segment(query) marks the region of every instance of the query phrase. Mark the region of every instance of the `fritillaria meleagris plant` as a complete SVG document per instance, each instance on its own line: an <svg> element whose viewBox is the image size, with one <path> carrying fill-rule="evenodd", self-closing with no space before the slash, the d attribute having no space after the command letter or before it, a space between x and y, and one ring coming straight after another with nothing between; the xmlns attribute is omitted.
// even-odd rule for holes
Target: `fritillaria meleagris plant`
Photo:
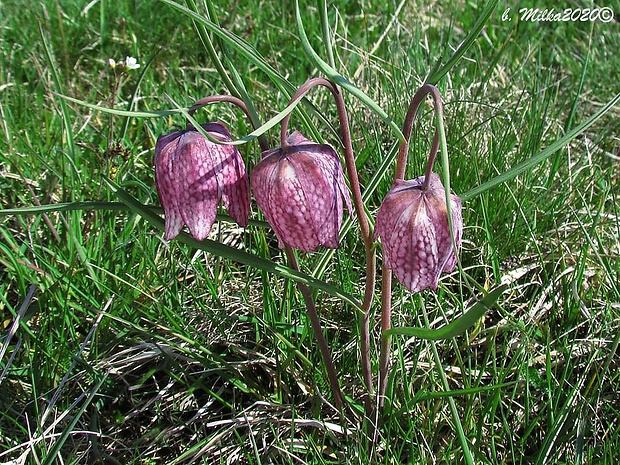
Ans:
<svg viewBox="0 0 620 465"><path fill-rule="evenodd" d="M262 160L254 169L251 176L252 188L258 205L268 222L273 228L291 263L296 263L292 248L307 252L315 251L321 245L328 248L337 248L339 244L338 236L343 216L343 199L350 213L352 205L344 180L343 170L338 156L331 146L312 142L296 131L287 137L288 124L290 117L289 113L281 122L281 146L274 150L265 152ZM302 85L291 99L291 103L299 100L315 86L324 86L330 91L336 103L344 152L345 163L352 193L354 209L358 219L366 254L366 266L365 293L359 320L361 339L360 349L364 379L367 386L366 406L368 411L372 411L373 380L371 372L369 318L374 290L376 260L368 218L365 211L358 178L344 99L335 85L323 78L313 78ZM308 305L309 313L326 365L337 406L341 406L341 396L336 375L327 344L321 334L321 326L313 306ZM305 286L300 286L303 294Z"/></svg>
<svg viewBox="0 0 620 465"><path fill-rule="evenodd" d="M376 224L375 237L380 237L383 248L382 297L381 319L383 332L391 329L391 275L393 271L400 283L413 292L419 292L425 289L436 290L440 275L455 270L463 230L461 200L455 195L447 193L438 175L432 172L433 166L440 141L439 128L443 131L443 106L439 92L434 86L426 84L420 88L411 101L403 129L405 140L400 144L394 184L379 208ZM417 110L428 93L433 97L437 122L437 127L428 160L425 175L412 180L404 180L409 144L414 120ZM384 405L389 365L390 337L385 335L382 339L380 358L379 405Z"/></svg>
<svg viewBox="0 0 620 465"><path fill-rule="evenodd" d="M367 388L366 410L369 415L374 411L374 390L370 359L370 310L374 294L375 264L374 239L381 238L384 256L382 277L381 326L384 332L391 327L391 276L393 271L400 283L413 292L437 288L440 275L455 269L462 233L461 201L454 195L448 195L439 178L432 169L439 142L438 131L435 136L424 176L408 181L404 177L409 142L416 110L427 94L433 95L439 127L443 130L443 113L441 99L435 86L425 85L417 92L410 105L403 131L405 137L400 147L395 182L379 209L373 240L361 195L344 101L336 86L326 79L316 77L302 85L290 101L298 101L312 88L318 85L328 88L336 100L346 164L353 200L349 196L340 159L331 146L310 141L297 131L287 136L290 113L282 121L280 147L270 150L262 139L263 158L255 167L250 177L257 204L276 234L292 268L299 270L293 249L311 253L321 247L338 248L345 203L350 213L354 209L358 219L366 253L366 286L360 314L360 349L364 380ZM185 130L162 136L158 140L155 153L156 183L165 214L165 237L172 240L186 224L192 235L200 240L206 238L216 218L217 205L222 201L231 217L242 226L247 226L249 211L249 183L242 157L233 145L231 135L222 123L208 123L201 127L214 141L210 140L189 124ZM338 379L310 290L306 285L298 283L324 360L336 407L341 411L343 404ZM391 337L383 335L381 342L379 369L379 407L384 405ZM235 103L249 115L243 102L233 97L215 96L199 100L189 113L206 104L224 101Z"/></svg>
<svg viewBox="0 0 620 465"><path fill-rule="evenodd" d="M189 123L186 129L158 137L155 151L155 172L157 189L165 215L165 239L170 240L177 236L185 224L196 239L203 240L208 236L216 217L218 203L222 201L230 216L240 225L245 227L248 222L250 199L248 177L242 157L235 146L215 142L208 139ZM232 138L227 128L222 123L207 123L201 127L209 136L220 142L231 142ZM245 105L236 98L223 96L215 96L200 100L190 109L190 115L201 106L221 101L228 101L234 103L244 109Z"/></svg>

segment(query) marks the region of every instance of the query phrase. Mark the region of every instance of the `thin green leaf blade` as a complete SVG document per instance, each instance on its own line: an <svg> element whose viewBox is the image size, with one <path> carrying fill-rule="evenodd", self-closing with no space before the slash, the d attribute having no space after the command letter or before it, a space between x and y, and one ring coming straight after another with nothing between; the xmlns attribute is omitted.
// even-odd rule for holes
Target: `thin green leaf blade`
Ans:
<svg viewBox="0 0 620 465"><path fill-rule="evenodd" d="M326 292L331 295L340 299L356 308L361 308L361 303L354 297L336 287L309 275L251 254L212 240L199 241L184 233L176 237L178 241L190 246L210 253L217 256L239 262L248 266L266 271ZM132 210L160 230L164 230L164 220L128 193L111 181L105 178L105 182L118 198Z"/></svg>
<svg viewBox="0 0 620 465"><path fill-rule="evenodd" d="M620 92L608 103L590 118L569 132L563 137L557 140L539 153L528 159L516 165L509 170L460 195L461 200L465 202L485 192L498 185L513 179L522 173L534 167L548 158L563 147L572 140L584 132L589 128L599 119L615 106L620 100Z"/></svg>
<svg viewBox="0 0 620 465"><path fill-rule="evenodd" d="M333 82L347 91L356 97L361 101L372 111L388 124L394 133L399 139L404 141L404 136L399 127L382 108L367 95L334 69L317 54L312 47L306 34L300 12L298 0L296 0L296 17L298 29L303 49L307 56L313 63L318 68Z"/></svg>
<svg viewBox="0 0 620 465"><path fill-rule="evenodd" d="M409 327L394 328L384 332L384 336L397 335L403 335L416 337L428 340L441 340L453 338L462 334L469 328L489 309L494 305L497 300L505 290L506 286L502 285L492 291L480 300L464 314L450 323L438 329L433 329Z"/></svg>
<svg viewBox="0 0 620 465"><path fill-rule="evenodd" d="M479 35L497 4L499 0L491 0L485 7L477 21L468 35L446 63L442 67L439 62L434 66L426 80L426 83L436 85L456 64L473 44Z"/></svg>

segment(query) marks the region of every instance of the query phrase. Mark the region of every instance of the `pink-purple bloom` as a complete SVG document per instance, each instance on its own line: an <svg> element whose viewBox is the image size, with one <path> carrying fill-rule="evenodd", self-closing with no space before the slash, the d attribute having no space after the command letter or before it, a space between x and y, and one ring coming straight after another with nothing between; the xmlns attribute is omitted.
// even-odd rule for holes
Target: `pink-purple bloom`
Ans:
<svg viewBox="0 0 620 465"><path fill-rule="evenodd" d="M451 215L456 251L453 246L448 221L445 190L437 174L433 173L427 189L423 190L424 176L409 181L397 180L388 193L379 210L375 228L375 239L380 236L384 251L385 266L393 271L400 283L412 291L417 292L428 288L436 290L440 274L453 271L457 262L457 254L460 247L463 229L461 199L451 193Z"/></svg>
<svg viewBox="0 0 620 465"><path fill-rule="evenodd" d="M350 212L352 210L350 197L346 187L341 163L337 154L331 146L312 142L296 131L288 137L286 145L266 152L251 174L252 187L257 204L279 239L280 248L286 243L297 249L308 252L314 251L321 245L330 248L337 248L339 244L338 235L343 215L343 197Z"/></svg>
<svg viewBox="0 0 620 465"><path fill-rule="evenodd" d="M165 216L165 239L170 240L177 236L185 224L196 239L202 240L207 237L216 217L218 203L221 199L230 216L241 226L247 226L249 213L249 182L243 161L237 149L231 145L218 144L209 140L193 128L158 137L155 152L155 165L156 185ZM220 123L209 123L201 126L214 139L225 142L231 142L232 138L226 127Z"/></svg>

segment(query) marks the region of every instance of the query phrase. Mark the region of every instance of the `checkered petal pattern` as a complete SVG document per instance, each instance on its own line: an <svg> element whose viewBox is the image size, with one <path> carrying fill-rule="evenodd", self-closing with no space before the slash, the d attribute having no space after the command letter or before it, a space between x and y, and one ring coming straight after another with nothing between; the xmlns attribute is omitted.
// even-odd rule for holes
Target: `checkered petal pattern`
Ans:
<svg viewBox="0 0 620 465"><path fill-rule="evenodd" d="M453 271L456 265L456 258L461 242L463 228L461 200L455 195L451 194L451 212L456 251L452 243L448 221L445 190L438 176L433 173L427 190L423 190L424 176L409 181L397 180L388 193L379 210L375 227L375 239L380 237L383 247L386 267L392 270L400 283L413 292L418 292L425 289L437 289L440 274Z"/></svg>
<svg viewBox="0 0 620 465"><path fill-rule="evenodd" d="M331 146L312 142L296 131L287 138L288 145L263 153L263 159L256 166L251 175L251 184L257 204L276 233L281 247L287 244L297 249L308 252L314 251L321 245L328 248L337 248L339 244L338 235L342 222L344 202L352 212L351 200L345 184L343 170L338 156Z"/></svg>
<svg viewBox="0 0 620 465"><path fill-rule="evenodd" d="M236 147L212 142L194 129L190 128L159 137L155 151L155 165L156 185L165 215L165 239L170 240L177 236L185 224L196 239L202 240L207 237L215 220L218 204L221 200L231 217L241 226L247 226L249 213L249 181L243 161ZM209 123L202 126L209 135L220 141L232 141L232 137L224 125L217 123Z"/></svg>

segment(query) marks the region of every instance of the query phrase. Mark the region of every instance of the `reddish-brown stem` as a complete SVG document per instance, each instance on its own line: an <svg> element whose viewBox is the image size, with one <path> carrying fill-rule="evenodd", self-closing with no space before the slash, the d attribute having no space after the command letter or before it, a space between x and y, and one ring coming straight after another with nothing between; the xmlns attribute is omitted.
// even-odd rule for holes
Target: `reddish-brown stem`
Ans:
<svg viewBox="0 0 620 465"><path fill-rule="evenodd" d="M327 343L323 334L322 329L318 315L310 289L305 284L297 283L303 297L310 319L327 371L329 383L333 394L336 407L341 411L343 406L342 395L338 382L337 375ZM245 103L237 97L226 95L216 95L202 98L195 102L188 112L190 116L194 114L201 107L215 103L226 102L234 104L244 112L253 126L251 116ZM285 244L285 251L289 264L294 270L299 271L299 267L293 249L287 244ZM264 135L258 137L262 152L269 150L269 146Z"/></svg>
<svg viewBox="0 0 620 465"><path fill-rule="evenodd" d="M374 287L376 271L376 265L375 252L373 248L373 239L368 218L365 211L352 145L350 129L345 104L342 95L334 84L325 78L314 78L309 80L299 88L292 98L291 102L300 99L315 86L323 86L329 89L335 99L339 119L342 141L344 148L346 168L350 183L354 206L359 223L366 254L366 269L365 292L359 321L360 339L360 354L364 381L367 388L366 410L369 416L373 409L373 403L374 391L370 358L370 331L369 327L370 315L370 309L374 293ZM281 140L282 146L286 146L286 138L290 113L282 120L281 131Z"/></svg>
<svg viewBox="0 0 620 465"><path fill-rule="evenodd" d="M406 169L408 154L409 144L416 114L419 107L427 95L431 93L435 106L435 111L443 118L443 107L441 97L437 88L429 84L425 84L415 94L410 104L403 127L403 134L406 140L400 143L397 161L395 180L404 179ZM439 133L436 129L434 136L428 160L426 172L427 180L430 178L432 168L439 145Z"/></svg>
<svg viewBox="0 0 620 465"><path fill-rule="evenodd" d="M313 330L326 367L329 382L334 398L336 408L341 412L343 407L342 394L339 385L337 375L326 339L325 339L322 328L310 289L304 284L298 282L298 287L301 293L307 308ZM285 243L285 253L290 266L296 271L300 271L294 252L291 246Z"/></svg>
<svg viewBox="0 0 620 465"><path fill-rule="evenodd" d="M380 349L378 390L379 396L378 401L379 409L383 408L385 401L385 395L387 387L389 363L390 363L391 337L383 333L391 328L391 300L392 292L391 288L392 282L392 271L386 267L382 265L382 283L381 306L381 329L382 333Z"/></svg>
<svg viewBox="0 0 620 465"><path fill-rule="evenodd" d="M379 399L379 408L383 408L385 399L390 361L391 343L391 337L383 334L391 328L391 289L392 271L383 265L382 270L381 322L382 335L380 352L378 393ZM410 139L417 110L428 94L432 96L436 114L439 118L443 118L443 107L441 97L437 87L425 83L415 94L410 104L403 127L404 141L400 143L398 154L395 180L402 180L405 176ZM433 166L439 145L439 132L436 128L425 172L425 179L422 189L427 189L429 184Z"/></svg>
<svg viewBox="0 0 620 465"><path fill-rule="evenodd" d="M234 104L244 112L251 124L255 128L250 113L247 108L246 104L240 99L236 97L227 95L214 95L212 96L205 97L196 101L189 110L188 113L191 116L200 108L211 104L223 102ZM268 144L264 135L257 137L262 151L268 150ZM190 124L188 121L188 127Z"/></svg>

